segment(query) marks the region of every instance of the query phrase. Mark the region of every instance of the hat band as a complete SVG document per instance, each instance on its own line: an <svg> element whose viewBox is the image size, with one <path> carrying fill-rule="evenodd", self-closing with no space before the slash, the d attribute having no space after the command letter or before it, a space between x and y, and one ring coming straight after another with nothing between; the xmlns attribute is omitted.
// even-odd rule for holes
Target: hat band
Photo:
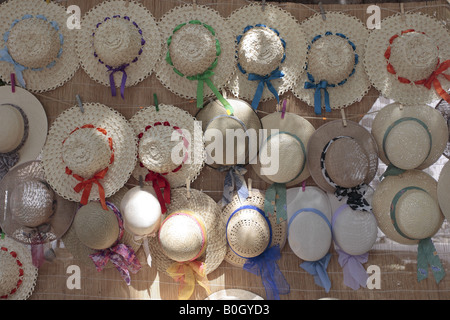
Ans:
<svg viewBox="0 0 450 320"><path fill-rule="evenodd" d="M23 119L24 125L24 132L21 141L17 147L13 150L6 153L0 153L0 179L2 179L7 173L19 160L19 156L18 151L22 148L26 141L28 137L29 129L29 123L28 118L24 111L18 106L13 104L8 103L6 104L1 104L0 106L11 106L19 111Z"/></svg>
<svg viewBox="0 0 450 320"><path fill-rule="evenodd" d="M325 164L326 152L333 142L342 138L347 138L354 139L353 137L347 136L339 136L330 140L325 146L321 154L320 161L320 165L322 174L325 180L332 186L336 189L334 193L336 197L340 200L345 197L347 197L347 204L354 210L358 210L370 212L372 210L370 205L364 196L367 191L369 187L367 184L363 183L355 187L349 188L344 188L338 185L332 180L327 171Z"/></svg>
<svg viewBox="0 0 450 320"><path fill-rule="evenodd" d="M59 33L60 49L57 55L57 59L59 59L63 52L64 37L60 30L60 29L56 21L50 21L43 15L32 15L28 14L19 19L15 19L7 32L4 33L3 38L5 44L4 48L0 50L0 61L5 61L13 65L16 73L19 84L26 89L26 85L23 76L23 71L30 69L22 65L14 60L10 54L6 45L8 41L10 32L15 25L20 21L28 19L35 18L43 20L47 22ZM53 67L56 63L56 59L45 67L37 68L32 68L29 70L36 71L41 71L47 68L49 69Z"/></svg>
<svg viewBox="0 0 450 320"><path fill-rule="evenodd" d="M391 53L391 46L395 39L404 34L412 32L419 32L413 29L409 29L407 30L403 30L400 35L396 34L391 37L387 48L384 55L386 59L387 63L387 71L392 74L395 75L400 82L406 84L424 85L427 89L431 89L431 85L433 85L438 95L449 103L450 103L450 95L442 87L439 80L437 78L438 75L443 75L446 79L450 81L450 75L443 72L450 68L450 60L446 60L441 64L439 58L438 60L435 69L432 73L428 78L415 81L412 81L406 78L398 76L395 69L389 61ZM423 31L419 33L426 35Z"/></svg>
<svg viewBox="0 0 450 320"><path fill-rule="evenodd" d="M235 214L243 210L253 210L259 213L266 221L269 228L269 240L268 244L264 250L265 251L269 248L270 248L272 241L272 229L271 224L269 220L264 211L257 207L252 205L246 205L240 207L233 212L232 212L227 221L226 226L226 231L228 228L228 226L231 219ZM226 234L226 238L228 246L233 252L235 254L241 258L248 259L250 257L246 257L239 254L233 250L233 249L230 245L227 233Z"/></svg>
<svg viewBox="0 0 450 320"><path fill-rule="evenodd" d="M23 264L19 258L17 257L17 253L14 251L9 250L7 247L2 246L0 249L1 250L10 254L15 260L19 269L18 270L19 278L17 282L15 287L7 294L0 296L0 299L6 299L10 296L14 294L15 294L22 284L24 280L24 275Z"/></svg>
<svg viewBox="0 0 450 320"><path fill-rule="evenodd" d="M309 81L305 82L304 87L306 89L315 89L314 100L314 109L316 114L319 115L321 114L322 106L322 90L324 94L324 104L326 112L331 112L331 110L329 98L329 94L327 90L328 87L332 87L341 86L345 84L351 76L353 76L356 71L356 67L359 62L359 57L356 51L356 47L354 43L345 35L341 33L335 33L335 35L345 39L352 48L354 52L354 65L352 70L345 80L343 80L336 84L329 84L326 79L321 79L318 83L312 74L308 70L308 61L306 65L307 76ZM318 40L324 36L329 36L334 34L328 30L324 35L317 35L312 39L311 44ZM310 54L311 45L308 45L308 49L307 54Z"/></svg>
<svg viewBox="0 0 450 320"><path fill-rule="evenodd" d="M404 234L400 228L397 223L396 216L396 206L401 196L406 192L410 190L418 190L427 193L427 191L419 187L414 186L410 186L402 189L397 192L393 198L390 208L390 214L391 220L395 229L401 236L411 240L419 240L417 259L417 277L419 281L428 277L428 265L430 265L436 281L438 283L445 275L445 271L441 263L440 259L438 255L435 247L430 237L423 239L416 239L409 237Z"/></svg>

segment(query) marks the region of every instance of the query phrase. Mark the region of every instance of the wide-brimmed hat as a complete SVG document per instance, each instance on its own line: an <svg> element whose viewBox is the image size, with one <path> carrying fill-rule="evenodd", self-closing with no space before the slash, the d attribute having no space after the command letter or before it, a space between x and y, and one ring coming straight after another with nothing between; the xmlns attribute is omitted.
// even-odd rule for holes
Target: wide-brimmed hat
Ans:
<svg viewBox="0 0 450 320"><path fill-rule="evenodd" d="M145 184L151 184L154 188L160 201L163 214L166 210L166 205L170 203L170 189L185 186L187 181L192 182L197 178L203 168L206 155L204 147L203 133L201 126L192 115L182 109L172 105L159 104L157 107L149 106L141 109L129 120L138 141L138 162L133 171L132 176L138 180L141 175Z"/></svg>
<svg viewBox="0 0 450 320"><path fill-rule="evenodd" d="M136 139L133 129L125 117L115 110L100 103L83 103L83 110L77 106L67 109L58 116L52 124L49 131L46 144L43 149L42 162L46 179L51 186L58 194L67 199L84 204L91 200L101 200L102 202L123 187L130 177L136 163Z"/></svg>
<svg viewBox="0 0 450 320"><path fill-rule="evenodd" d="M103 2L89 10L83 17L81 21L82 26L78 33L76 49L83 68L92 79L103 85L111 87L112 95L116 96L116 88L120 88L122 97L124 97L124 88L135 85L151 75L161 56L162 40L155 18L142 4L134 1L114 0Z"/></svg>
<svg viewBox="0 0 450 320"><path fill-rule="evenodd" d="M441 100L441 102L436 106L436 110L437 110L441 113L445 120L449 131L449 135L447 144L445 149L443 153L444 156L450 159L450 104L443 100Z"/></svg>
<svg viewBox="0 0 450 320"><path fill-rule="evenodd" d="M450 201L448 197L448 193L450 189L450 163L448 160L444 166L443 166L439 175L437 187L437 192L439 205L443 214L447 220L450 220Z"/></svg>
<svg viewBox="0 0 450 320"><path fill-rule="evenodd" d="M345 126L342 120L335 120L324 124L318 128L316 130L309 140L307 151L308 163L311 176L315 182L319 187L327 192L334 193L339 199L343 197L348 197L347 203L354 209L366 210L370 211L370 206L364 198L364 195L367 191L369 183L373 180L377 172L378 166L378 151L376 141L367 129L355 122L348 120Z"/></svg>
<svg viewBox="0 0 450 320"><path fill-rule="evenodd" d="M382 108L376 115L372 124L371 132L377 143L379 153L379 157L385 164L402 170L419 169L424 169L430 166L438 160L443 153L448 141L449 134L447 124L439 111L427 105L419 105L402 107L399 103L392 103Z"/></svg>
<svg viewBox="0 0 450 320"><path fill-rule="evenodd" d="M62 237L71 225L76 211L76 203L67 200L55 193L47 182L44 173L41 162L36 160L20 164L15 167L6 174L0 183L0 200L2 204L0 211L1 213L0 225L2 229L10 238L27 245L38 245L50 242L58 239Z"/></svg>
<svg viewBox="0 0 450 320"><path fill-rule="evenodd" d="M66 8L59 4L52 2L45 2L38 0L11 0L2 4L0 10L0 34L3 35L0 45L0 78L7 83L11 83L11 73L15 73L15 78L19 85L33 92L45 92L61 86L73 77L79 66L79 62L75 48L77 30L70 30L67 26L67 17Z"/></svg>
<svg viewBox="0 0 450 320"><path fill-rule="evenodd" d="M25 245L18 242L9 237L2 234L0 238L0 300L26 300L31 296L34 290L38 276L38 268L32 265L32 261L31 252Z"/></svg>
<svg viewBox="0 0 450 320"><path fill-rule="evenodd" d="M369 90L371 85L364 68L364 60L365 44L369 33L365 25L356 17L339 12L327 12L325 20L319 12L301 23L301 28L305 34L308 41L307 69L301 76L293 90L294 95L314 108L315 114L321 114L322 110L329 112L333 109L341 109L361 100ZM324 99L322 104L322 94Z"/></svg>
<svg viewBox="0 0 450 320"><path fill-rule="evenodd" d="M264 9L261 4L254 3L240 8L231 13L228 19L237 43L236 54L238 68L227 86L230 91L237 97L252 101L252 108L257 109L259 102L275 99L279 100L279 96L291 89L299 77L304 71L307 49L307 42L300 24L289 12L275 5L265 4Z"/></svg>
<svg viewBox="0 0 450 320"><path fill-rule="evenodd" d="M225 225L220 217L220 207L210 196L196 189L177 188L172 190L171 202L162 218L162 222L157 237L149 239L149 245L152 258L159 272L165 273L180 283L179 299L187 299L192 295L196 281L210 293L207 275L217 269L224 259L226 251Z"/></svg>
<svg viewBox="0 0 450 320"><path fill-rule="evenodd" d="M2 138L0 142L0 158L2 159L0 167L0 179L13 167L24 162L31 161L37 159L45 143L47 136L48 122L46 113L40 101L32 94L26 90L21 88L15 88L15 93L10 86L2 86L0 89L0 135Z"/></svg>
<svg viewBox="0 0 450 320"><path fill-rule="evenodd" d="M366 50L364 59L367 74L374 87L379 90L382 95L399 103L407 105L425 104L441 98L446 99L450 104L450 97L446 92L450 87L450 77L446 71L450 65L450 35L444 25L436 19L422 13L406 13L393 15L381 20L382 27L371 31L366 43Z"/></svg>
<svg viewBox="0 0 450 320"><path fill-rule="evenodd" d="M158 22L162 38L165 43L163 47L163 54L165 60L158 64L155 71L158 79L170 92L187 99L197 99L197 107L203 107L203 98L214 96L220 99L226 105L228 104L220 92L225 86L235 70L234 55L234 39L229 25L226 19L215 10L201 5L184 5L173 8L162 16Z"/></svg>
<svg viewBox="0 0 450 320"><path fill-rule="evenodd" d="M115 267L119 272L128 285L130 282L130 272L135 273L139 271L141 266L136 254L140 247L142 242L134 238L133 235L124 228L123 220L123 216L119 209L121 201L129 189L125 186L111 197L106 199L106 203L108 210L104 210L100 201L92 201L85 205L80 205L75 215L72 225L62 238L64 245L76 260L81 262L87 266L95 267L96 271L101 271L105 268L110 268Z"/></svg>
<svg viewBox="0 0 450 320"><path fill-rule="evenodd" d="M266 290L267 299L279 299L279 294L285 294L289 293L289 286L277 265L276 261L280 258L281 252L286 242L286 229L287 225L286 221L278 222L276 213L270 214L264 212L264 193L254 188L247 199L241 199L236 193L233 197L230 203L225 206L222 211L221 218L226 227L226 231L227 249L225 257L225 261L235 266L241 267L245 270L255 274L261 276ZM262 270L270 265L273 267L273 273L270 279L266 278L266 273ZM266 285L268 280L275 284L275 288Z"/></svg>
<svg viewBox="0 0 450 320"><path fill-rule="evenodd" d="M428 265L430 264L437 283L441 280L445 273L431 239L441 227L444 220L444 216L441 211L438 203L437 188L437 181L427 173L419 170L408 170L399 175L388 176L379 183L374 193L372 202L373 212L377 219L378 225L380 229L387 237L396 242L401 244L412 245L418 244L418 279L419 281L427 277L428 273Z"/></svg>
<svg viewBox="0 0 450 320"><path fill-rule="evenodd" d="M264 300L262 297L252 292L246 290L238 289L225 289L213 293L206 298L204 299L207 300Z"/></svg>

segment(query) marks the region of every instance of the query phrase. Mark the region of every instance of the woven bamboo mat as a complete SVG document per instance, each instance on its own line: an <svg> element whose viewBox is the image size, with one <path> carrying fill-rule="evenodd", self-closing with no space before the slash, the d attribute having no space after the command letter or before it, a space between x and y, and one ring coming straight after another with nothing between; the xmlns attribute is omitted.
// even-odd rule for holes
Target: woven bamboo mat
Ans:
<svg viewBox="0 0 450 320"><path fill-rule="evenodd" d="M290 294L281 296L284 300L313 300L326 297L342 299L450 299L450 274L437 286L432 276L418 283L416 279L416 248L396 245L381 235L370 252L369 260L365 265L366 269L372 265L379 268L380 286L372 289L366 288L354 291L343 284L343 274L337 260L337 254L331 249L332 256L328 269L333 288L327 293L314 283L313 278L298 266L302 261L291 251L288 244L284 247L279 265L290 286ZM46 262L40 269L36 287L30 300L57 299L91 300L130 299L177 299L178 285L169 277L146 265L136 274L132 275L131 285L127 286L115 269L98 272L91 266L86 266L74 259L67 250L58 243L56 247L57 257L53 262ZM194 114L196 110L195 103L175 96L162 86L154 74L137 86L126 89L126 100L111 96L109 88L97 84L80 68L72 80L62 87L50 92L36 95L44 106L48 116L49 124L64 110L76 104L75 97L78 93L84 102L100 102L118 110L128 119L141 107L153 104L153 93L157 94L159 103L176 105ZM265 298L265 291L260 278L227 263L223 262L219 268L209 275L211 290L215 292L227 288L232 288L249 290ZM325 118L316 118L312 108L299 101L289 92L279 98L287 100L287 111L296 113L308 118L316 128L331 119L342 118L339 111L328 112ZM220 199L224 175L218 173L212 169L205 167L201 174L191 187L202 190L216 200ZM403 5L403 11L420 11L436 17L448 25L450 21L450 9L445 0L425 2L408 2ZM361 102L348 107L345 111L347 118L358 122L369 112L380 95L375 89L371 89L367 96ZM169 9L190 1L172 0L140 0L158 20ZM321 10L317 5L304 5L300 3L275 2L301 21ZM228 16L236 9L248 3L244 0L198 0L197 3L207 5L217 10L224 16ZM344 5L335 4L322 6L325 11L341 11L358 17L365 22L371 14L366 12L368 5ZM450 264L450 248L446 242L446 226L444 226L440 238L435 241L442 261L448 273ZM71 274L69 266L80 266L81 283L80 288L69 289L67 283ZM83 14L101 0L71 0L60 2L64 5L79 5ZM382 18L401 11L401 6L397 3L379 3ZM274 101L261 104L258 113L261 117L276 110ZM268 186L257 177L255 173L249 170L247 177L252 179L254 188L264 189ZM192 299L201 300L207 296L204 289L197 286ZM141 262L145 261L143 252L139 250L138 254ZM306 185L314 185L313 181L309 179ZM443 166L444 159L436 165ZM130 181L129 186L136 182Z"/></svg>

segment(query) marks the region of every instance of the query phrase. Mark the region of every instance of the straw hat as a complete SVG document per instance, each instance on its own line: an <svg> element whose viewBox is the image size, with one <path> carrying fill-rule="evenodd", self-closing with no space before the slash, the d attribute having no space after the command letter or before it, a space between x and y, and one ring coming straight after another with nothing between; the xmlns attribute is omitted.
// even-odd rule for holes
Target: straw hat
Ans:
<svg viewBox="0 0 450 320"><path fill-rule="evenodd" d="M38 268L34 267L32 263L31 251L24 245L6 236L2 235L0 239L0 300L26 300L31 296L34 290L38 276Z"/></svg>
<svg viewBox="0 0 450 320"><path fill-rule="evenodd" d="M0 210L1 214L0 225L3 231L10 237L15 240L28 245L34 245L46 243L59 239L68 229L72 223L76 210L76 203L66 200L55 193L48 184L45 179L43 169L40 161L30 161L18 165L8 172L0 182L0 200L4 204Z"/></svg>
<svg viewBox="0 0 450 320"><path fill-rule="evenodd" d="M225 289L213 293L206 298L204 299L207 300L264 300L262 297L256 294L246 290L238 289Z"/></svg>
<svg viewBox="0 0 450 320"><path fill-rule="evenodd" d="M0 15L0 34L4 35L0 53L0 78L6 83L10 83L10 74L14 72L19 85L33 92L43 92L52 90L62 85L72 78L79 66L79 61L75 49L75 40L77 32L66 27L67 17L66 8L54 2L46 3L39 0L11 0L1 4Z"/></svg>
<svg viewBox="0 0 450 320"><path fill-rule="evenodd" d="M373 179L377 171L378 165L378 152L376 143L370 132L362 126L355 122L349 120L344 127L342 120L335 120L324 124L318 128L316 130L309 140L307 148L307 159L311 176L318 186L327 192L334 193L338 187L345 188L354 188L363 184L368 185Z"/></svg>
<svg viewBox="0 0 450 320"><path fill-rule="evenodd" d="M252 141L251 138L258 138L259 131L262 127L261 121L256 113L246 101L240 99L233 98L227 99L234 111L233 115L228 115L225 108L217 99L210 102L197 112L196 119L201 122L202 128L205 138L205 148L207 152L206 164L214 168L218 168L222 166L245 165L249 163L251 157L250 152L253 143L257 143L257 141ZM227 131L237 135L240 131L248 137L244 140L238 138L234 145L234 149L229 151L226 141ZM222 157L217 156L220 150L212 148L217 142L211 137L216 137L215 133L221 133L220 139L222 139L223 145L223 150ZM231 151L233 151L234 156L230 162L226 156ZM252 136L253 133L256 133L256 137ZM213 157L212 151L216 151Z"/></svg>
<svg viewBox="0 0 450 320"><path fill-rule="evenodd" d="M446 101L442 100L441 101L436 107L436 111L437 110L441 113L445 120L449 131L449 136L447 144L445 149L443 153L444 156L450 159L450 104L446 103Z"/></svg>
<svg viewBox="0 0 450 320"><path fill-rule="evenodd" d="M106 86L110 86L114 97L116 88L121 88L123 97L123 88L135 85L147 78L153 71L160 58L162 45L162 41L156 21L151 12L140 3L135 1L113 0L102 2L88 11L83 17L81 22L82 28L78 31L77 45L76 49L83 68L88 75L95 81Z"/></svg>
<svg viewBox="0 0 450 320"><path fill-rule="evenodd" d="M408 13L389 16L381 21L382 28L371 31L366 43L365 63L366 71L374 87L378 89L382 95L399 103L407 105L425 104L444 97L450 103L450 97L444 93L450 88L450 79L444 76L450 57L450 34L444 25L433 17L420 13ZM442 87L442 91L439 95L436 89ZM433 79L435 74L437 78Z"/></svg>
<svg viewBox="0 0 450 320"><path fill-rule="evenodd" d="M398 103L393 103L384 107L377 113L372 124L371 132L377 143L379 153L379 157L383 162L404 170L415 169L424 169L430 166L440 158L447 144L449 136L447 124L439 111L427 105L420 105L403 107Z"/></svg>
<svg viewBox="0 0 450 320"><path fill-rule="evenodd" d="M370 82L364 70L363 60L365 49L365 43L369 33L365 25L356 17L339 12L327 12L325 21L319 12L301 23L301 27L308 40L307 71L302 74L296 85L292 90L295 96L314 107L316 114L321 114L321 110L341 109L361 100L367 93L371 86ZM315 98L322 90L325 94L325 103L321 104L321 99ZM329 104L327 107L327 94L329 99Z"/></svg>
<svg viewBox="0 0 450 320"><path fill-rule="evenodd" d="M307 146L309 141L315 130L314 126L306 119L296 114L286 112L283 118L281 113L275 112L261 118L262 128L267 129L262 136L259 146L259 160L252 163L251 166L258 176L266 182L271 184L276 183L285 184L287 188L298 184L305 180L310 176L309 169L309 165L307 161ZM275 163L266 164L275 156L279 156ZM296 159L295 163L291 159ZM272 171L273 167L277 171Z"/></svg>
<svg viewBox="0 0 450 320"><path fill-rule="evenodd" d="M0 135L2 138L0 142L0 157L2 160L2 165L0 165L0 179L10 169L16 165L29 161L37 159L47 138L47 132L48 126L46 113L40 101L32 94L26 90L19 87L13 92L11 86L1 86L0 91Z"/></svg>
<svg viewBox="0 0 450 320"><path fill-rule="evenodd" d="M47 141L43 149L42 162L47 181L58 194L67 199L85 204L90 200L103 200L118 191L128 180L136 164L136 139L131 125L119 112L99 103L85 103L82 110L77 106L68 109L59 115L52 124L49 131Z"/></svg>
<svg viewBox="0 0 450 320"><path fill-rule="evenodd" d="M174 94L187 99L197 99L197 107L203 107L203 98L215 95L223 99L219 92L230 78L235 69L234 58L234 39L227 20L216 11L208 7L199 5L182 5L172 9L161 17L158 23L162 38L165 43L163 47L163 55L167 58L156 66L156 76L163 85ZM214 93L215 87L218 91Z"/></svg>
<svg viewBox="0 0 450 320"><path fill-rule="evenodd" d="M236 52L238 68L228 85L228 89L237 97L252 101L252 107L256 109L259 101L265 101L276 98L291 89L299 77L304 71L303 67L307 51L307 42L300 24L289 12L275 5L267 4L263 8L261 4L255 3L240 8L231 13L228 19L235 38L238 43ZM268 75L273 89L268 87L260 80ZM259 85L262 85L262 91L255 95Z"/></svg>
<svg viewBox="0 0 450 320"><path fill-rule="evenodd" d="M437 192L439 205L442 212L445 217L450 221L450 202L448 197L448 193L450 189L450 163L448 160L442 168L439 177L437 187Z"/></svg>

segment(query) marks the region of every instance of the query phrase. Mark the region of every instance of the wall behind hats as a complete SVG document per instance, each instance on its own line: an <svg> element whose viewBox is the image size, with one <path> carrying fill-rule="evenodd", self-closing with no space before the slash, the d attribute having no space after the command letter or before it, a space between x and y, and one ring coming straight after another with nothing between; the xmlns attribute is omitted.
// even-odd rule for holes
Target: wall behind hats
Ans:
<svg viewBox="0 0 450 320"><path fill-rule="evenodd" d="M300 260L291 251L288 244L284 247L279 265L284 275L291 286L291 293L280 298L285 299L317 299L325 297L333 297L341 299L450 299L450 247L444 234L439 240L438 250L449 275L437 286L432 277L417 284L415 274L415 253L414 248L399 246L382 237L378 241L377 248L371 251L366 268L372 265L379 267L380 273L380 288L353 290L343 285L342 270L337 261L337 254L332 250L333 255L328 270L332 283L331 291L327 294L323 289L315 285L313 277L299 268ZM53 263L46 262L40 270L36 288L30 299L177 299L177 284L166 275L158 274L154 268L150 268L146 265L138 274L132 276L132 283L128 288L115 270L105 270L99 273L92 268L84 266L78 261L74 260L66 250L57 247L58 257ZM194 115L196 111L195 100L187 100L174 95L161 84L154 74L136 86L125 89L126 99L111 96L109 87L97 84L80 68L72 80L62 87L50 92L35 95L44 105L50 125L60 113L76 104L75 96L78 94L84 102L101 102L119 111L128 119L141 108L153 104L153 94L157 94L159 103L172 104L184 109ZM260 279L240 269L223 262L221 266L209 276L212 292L227 288L246 289L265 297L265 292ZM336 110L319 118L314 114L313 109L296 98L289 92L279 98L287 100L287 111L296 113L308 119L317 128L329 120L341 118L341 113ZM191 187L202 190L216 200L220 199L225 175L205 166L201 174ZM424 2L405 2L403 8L405 12L410 10L423 12L442 20L446 25L450 25L450 10L445 0ZM346 118L358 122L369 112L379 97L378 93L373 87L361 101L345 109ZM301 22L321 10L318 5L275 1L274 3L288 11ZM356 16L364 22L373 14L367 12L368 4L326 4L322 6L327 11L339 11ZM140 0L157 19L161 18L166 12L175 7L191 1L185 0ZM218 11L225 17L238 8L250 2L243 0L197 0L198 5L206 5ZM79 289L68 289L67 281L71 275L67 268L77 264L80 268L81 281ZM65 6L74 5L79 6L83 15L101 0L64 0L59 2ZM381 18L400 12L401 8L400 3L379 3ZM261 104L257 111L260 117L276 110L275 101L269 101ZM252 179L254 188L265 189L267 185L250 168L247 177ZM204 299L206 295L204 290L197 288L192 299ZM137 185L136 181L130 179L128 186ZM310 177L306 185L315 185ZM140 262L146 261L140 251Z"/></svg>

